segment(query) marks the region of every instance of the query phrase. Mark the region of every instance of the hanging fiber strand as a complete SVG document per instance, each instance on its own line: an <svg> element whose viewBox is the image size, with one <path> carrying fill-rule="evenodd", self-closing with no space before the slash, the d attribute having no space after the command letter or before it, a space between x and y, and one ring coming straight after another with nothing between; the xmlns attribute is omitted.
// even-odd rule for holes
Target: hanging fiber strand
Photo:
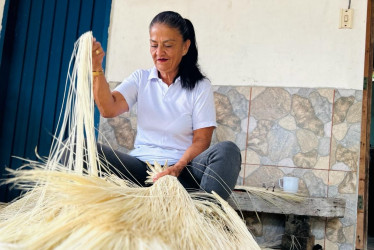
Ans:
<svg viewBox="0 0 374 250"><path fill-rule="evenodd" d="M94 103L92 89L92 65L91 61L92 33L88 32L81 36L75 44L67 78L70 85L66 93L65 112L61 116L60 132L55 134L48 159L36 162L31 160L25 167L15 171L9 170L14 177L7 181L26 191L19 199L0 207L0 249L6 249L260 249L242 220L228 204L216 194L196 193L189 194L174 176L165 176L161 178L150 187L142 187L111 174L105 167L106 162L99 158L96 147L94 124ZM151 169L152 173L163 171L163 167L157 165ZM70 133L68 139L64 141L63 136L66 130ZM63 158L66 163L61 165ZM70 152L66 157L65 151Z"/></svg>

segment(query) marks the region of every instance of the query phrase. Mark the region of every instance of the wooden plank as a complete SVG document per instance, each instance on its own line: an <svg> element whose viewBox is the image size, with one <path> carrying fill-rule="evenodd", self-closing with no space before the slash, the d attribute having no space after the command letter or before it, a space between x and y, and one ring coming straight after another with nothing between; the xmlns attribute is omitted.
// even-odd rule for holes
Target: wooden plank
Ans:
<svg viewBox="0 0 374 250"><path fill-rule="evenodd" d="M358 196L362 201L362 207L359 207L357 211L356 243L356 249L366 249L367 244L368 214L368 188L369 184L368 182L370 158L370 134L371 112L372 77L373 67L374 32L374 14L373 16L374 9L373 0L368 0L367 7L366 43L365 50L365 56L364 77L367 81L367 85L363 92L362 109L361 132L360 159L359 169L358 173L359 177L359 183Z"/></svg>
<svg viewBox="0 0 374 250"><path fill-rule="evenodd" d="M365 191L367 188L367 181L362 179L359 179L358 184L358 202L357 213L356 244L356 249L366 249L367 241L367 212L368 208L367 197L365 200Z"/></svg>
<svg viewBox="0 0 374 250"><path fill-rule="evenodd" d="M63 49L67 15L68 11L68 3L64 0L57 0L55 5L52 32L52 38L49 58L50 56L46 81L44 101L42 108L42 125L38 143L40 155L48 155L52 139L52 134L54 134L53 125L54 127L55 105L58 93L58 87L64 83L59 82ZM66 75L66 69L62 69L65 70L62 74Z"/></svg>
<svg viewBox="0 0 374 250"><path fill-rule="evenodd" d="M29 108L31 107L33 88L34 86L36 63L40 30L41 26L41 19L43 7L43 0L34 0L31 5L30 16L28 22L28 28L26 36L26 46L22 71L18 72L21 76L20 82L19 97L17 105L17 111L14 134L14 139L12 147L12 156L24 157L25 158L31 158L25 154L27 145L26 144L27 132L33 117L32 118L33 111ZM15 158L11 158L9 167L13 169L19 168L25 162ZM9 189L8 193L8 197L15 198L20 194L20 190L16 189Z"/></svg>
<svg viewBox="0 0 374 250"><path fill-rule="evenodd" d="M66 75L68 70L69 63L71 58L71 54L73 50L75 41L78 37L79 19L80 10L81 6L80 1L69 0L66 23L65 24L65 33L63 39L63 49L61 65L60 69L61 71L59 78L59 83L57 95L54 108L55 108L54 113L55 116L54 121L54 125L52 131L55 132L56 130L60 112L61 109L64 113L64 107L62 106L65 88Z"/></svg>
<svg viewBox="0 0 374 250"><path fill-rule="evenodd" d="M2 29L0 31L0 66L2 61L3 48L5 40L4 37L5 37L6 27L8 19L8 12L9 8L10 0L6 0L3 9L2 21L1 19L0 21Z"/></svg>
<svg viewBox="0 0 374 250"><path fill-rule="evenodd" d="M288 214L301 215L322 217L331 218L335 217L340 218L344 217L345 211L345 207L346 203L344 199L336 198L323 198L305 197L305 201L299 202L286 201L280 198L275 201L277 205L271 204L260 198L253 195L249 196L246 192L238 191L234 191L228 200L228 202L234 209L244 211L248 211L278 214Z"/></svg>
<svg viewBox="0 0 374 250"><path fill-rule="evenodd" d="M6 117L7 122L4 122L0 134L0 158L1 164L0 168L3 175L2 178L6 178L5 171L5 166L10 167L11 157L14 153L12 151L14 142L18 105L20 96L21 80L21 75L24 65L24 61L28 28L31 5L31 1L25 0L17 10L16 18L14 21L15 25L14 30L14 37L9 37L9 39L14 39L10 47L5 49L13 50L10 52L11 56L8 62L2 62L2 64L9 64L9 72L0 72L7 75L7 91L5 96L3 115L4 119ZM3 201L7 200L8 194L8 185L2 185L0 188L0 200Z"/></svg>
<svg viewBox="0 0 374 250"><path fill-rule="evenodd" d="M366 247L367 243L365 242L366 236L366 235L360 233L356 235L356 248L354 249L366 249ZM365 217L365 214L362 212L358 212L357 217L357 221L364 221ZM357 232L363 232L364 230L364 223L358 223L357 226Z"/></svg>
<svg viewBox="0 0 374 250"><path fill-rule="evenodd" d="M369 93L369 89L363 90L362 107L361 133L360 156L360 165L358 173L360 179L365 180L366 178L366 174L368 170L369 163L370 157L369 159L370 153L370 136L371 106L371 84L368 84L368 88L370 88L370 92ZM360 190L364 192L364 189Z"/></svg>
<svg viewBox="0 0 374 250"><path fill-rule="evenodd" d="M8 81L8 76L3 72L9 72L9 63L11 56L10 52L12 52L10 48L12 43L11 39L8 37L14 37L14 31L10 29L7 29L7 24L14 26L15 19L14 15L12 11L14 7L14 3L10 6L10 0L6 0L4 5L3 14L0 33L0 74L2 78L2 84L0 84L0 141L1 139L1 133L4 119L4 107L6 96L7 88L7 84L3 83ZM9 15L7 14L9 10Z"/></svg>
<svg viewBox="0 0 374 250"><path fill-rule="evenodd" d="M25 154L28 158L37 160L34 151L36 146L41 147L38 145L40 133L45 131L41 130L42 124L43 107L46 87L46 80L50 63L50 60L54 60L50 57L50 52L53 22L55 6L55 1L45 1L43 8L41 23L40 36L38 46L38 51L35 65L36 63L35 79L33 83L33 89L30 108L31 112L29 119L29 125L27 129L26 148L26 152Z"/></svg>
<svg viewBox="0 0 374 250"><path fill-rule="evenodd" d="M12 48L5 48L14 50L10 59L10 62L2 62L10 64L10 72L8 72L9 77L8 80L9 82L6 95L6 99L4 105L4 116L7 120L7 122L3 124L3 130L1 131L0 154L0 158L5 166L10 166L10 155L12 155L13 141L16 119L17 109L17 105L19 98L19 91L21 87L21 72L22 72L26 46L26 42L28 27L27 25L21 25L21 22L29 23L30 7L30 1L25 1L18 10L15 30L18 31L14 34L17 39L14 39L13 46Z"/></svg>
<svg viewBox="0 0 374 250"><path fill-rule="evenodd" d="M79 18L78 33L78 37L82 35L84 33L88 31L92 30L92 23L93 15L94 1L92 0L82 0L81 3L80 13Z"/></svg>
<svg viewBox="0 0 374 250"><path fill-rule="evenodd" d="M30 110L32 99L36 68L38 49L39 37L41 25L41 21L43 6L43 0L33 0L31 6L28 28L24 61L23 60L24 66L21 72L21 80L19 92L19 96L17 114L15 126L15 131L13 149L12 154L21 157L29 157L25 154L26 148L26 141L28 128L30 125L30 120L34 111ZM11 158L11 168L16 169L24 163L16 158Z"/></svg>

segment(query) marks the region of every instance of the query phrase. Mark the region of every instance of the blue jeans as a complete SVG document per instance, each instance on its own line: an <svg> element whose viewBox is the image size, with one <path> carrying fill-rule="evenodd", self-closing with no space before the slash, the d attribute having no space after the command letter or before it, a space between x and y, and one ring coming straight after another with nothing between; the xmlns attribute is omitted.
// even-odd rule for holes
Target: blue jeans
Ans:
<svg viewBox="0 0 374 250"><path fill-rule="evenodd" d="M214 191L224 199L227 199L230 195L236 183L241 167L241 156L239 148L232 142L228 141L220 142L212 146L193 159L183 170L178 178L181 183L188 191L203 190L209 193ZM146 172L147 168L146 163L143 162L134 157L124 153L116 151L115 152L107 146L98 144L98 150L100 155L106 158L106 160L116 168L109 167L115 173L119 173L126 178L139 185L143 186L147 176Z"/></svg>

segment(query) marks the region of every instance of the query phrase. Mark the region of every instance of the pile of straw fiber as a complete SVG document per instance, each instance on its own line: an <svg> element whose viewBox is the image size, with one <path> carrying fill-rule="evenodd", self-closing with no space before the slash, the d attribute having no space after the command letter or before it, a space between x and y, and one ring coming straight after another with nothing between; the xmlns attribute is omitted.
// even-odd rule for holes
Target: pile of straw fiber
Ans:
<svg viewBox="0 0 374 250"><path fill-rule="evenodd" d="M9 204L2 206L0 213L0 249L177 249L260 249L241 219L233 209L216 194L189 194L174 176L165 176L149 187L141 187L107 172L105 160L100 158L97 152L93 123L94 106L92 88L92 65L91 61L92 33L87 31L75 44L68 75L69 87L66 91L65 113L61 115L59 125L61 133L56 133L48 158L30 162L24 167L11 173L14 177L9 180L17 187L25 190L23 196ZM66 164L62 165L61 160L66 151L71 152ZM63 136L65 130L69 130L69 138L64 142Z"/></svg>

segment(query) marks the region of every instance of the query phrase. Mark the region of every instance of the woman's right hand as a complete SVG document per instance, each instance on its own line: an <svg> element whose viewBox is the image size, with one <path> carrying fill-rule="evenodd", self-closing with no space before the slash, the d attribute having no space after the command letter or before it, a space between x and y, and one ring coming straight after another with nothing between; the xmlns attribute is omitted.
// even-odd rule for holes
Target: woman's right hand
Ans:
<svg viewBox="0 0 374 250"><path fill-rule="evenodd" d="M97 38L93 37L92 46L92 70L95 71L101 71L103 70L102 65L103 59L105 55L105 53L100 43L101 42L96 41L96 39Z"/></svg>

